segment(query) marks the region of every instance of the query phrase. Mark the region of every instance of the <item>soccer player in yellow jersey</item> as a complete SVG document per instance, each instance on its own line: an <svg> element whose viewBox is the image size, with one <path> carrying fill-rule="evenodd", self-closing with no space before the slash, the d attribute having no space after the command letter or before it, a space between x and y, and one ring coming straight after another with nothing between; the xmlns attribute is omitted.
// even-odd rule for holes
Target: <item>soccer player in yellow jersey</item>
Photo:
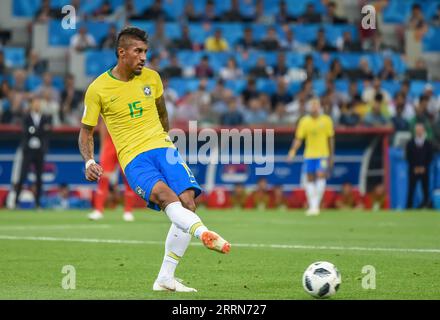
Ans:
<svg viewBox="0 0 440 320"><path fill-rule="evenodd" d="M201 189L190 169L181 157L167 134L169 127L161 79L157 72L144 67L148 45L147 35L143 30L133 27L126 27L118 34L116 53L118 60L117 65L101 75L90 84L85 95L85 106L79 138L79 149L85 161L85 175L87 180L98 181L103 171L100 165L94 161L93 131L98 122L99 114L103 118L115 146L120 164L132 189L145 200L150 208L164 211L172 223L165 244L165 254L159 274L153 285L153 291L164 291L192 292L197 290L186 286L173 276L179 260L184 254L193 236L200 239L207 248L223 253L228 253L231 245L216 233L207 229L196 214L195 197L201 193Z"/></svg>
<svg viewBox="0 0 440 320"><path fill-rule="evenodd" d="M310 101L310 114L301 118L297 127L295 138L289 151L288 158L291 161L295 156L303 141L305 140L304 163L307 176L306 188L306 192L309 208L306 215L318 215L320 212L320 203L325 190L326 180L333 167L334 139L334 132L332 119L327 115L321 113L321 107L318 99L314 99Z"/></svg>

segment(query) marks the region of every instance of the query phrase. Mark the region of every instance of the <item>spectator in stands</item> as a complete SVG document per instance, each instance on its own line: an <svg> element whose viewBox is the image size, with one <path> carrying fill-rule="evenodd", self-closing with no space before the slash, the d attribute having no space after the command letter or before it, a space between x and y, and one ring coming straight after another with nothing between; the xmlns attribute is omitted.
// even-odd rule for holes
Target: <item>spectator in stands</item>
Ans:
<svg viewBox="0 0 440 320"><path fill-rule="evenodd" d="M358 52L362 51L362 48L360 42L356 41L353 40L352 35L350 31L344 31L343 34L342 38L338 39L337 43L337 47L339 51L346 52Z"/></svg>
<svg viewBox="0 0 440 320"><path fill-rule="evenodd" d="M10 100L11 124L18 124L25 112L28 106L28 100L31 96L29 92L26 89L26 72L22 69L16 69L13 74L13 79L14 79L10 94Z"/></svg>
<svg viewBox="0 0 440 320"><path fill-rule="evenodd" d="M390 207L389 198L385 189L385 186L382 184L377 184L373 189L373 190L366 195L365 200L365 207L374 211L377 211L381 209L387 209Z"/></svg>
<svg viewBox="0 0 440 320"><path fill-rule="evenodd" d="M133 4L133 0L125 0L122 5L121 5L115 9L115 11L112 15L107 18L108 21L122 21L125 25L129 24L129 20L138 18L137 17L137 13L135 8Z"/></svg>
<svg viewBox="0 0 440 320"><path fill-rule="evenodd" d="M431 20L431 24L435 27L440 27L440 4L437 6L436 13L432 16Z"/></svg>
<svg viewBox="0 0 440 320"><path fill-rule="evenodd" d="M373 102L375 98L377 93L381 93L384 99L384 102L388 104L391 100L390 96L388 92L382 88L382 83L380 78L377 77L373 80L372 84L370 81L366 81L364 85L364 90L362 96L362 100L367 103L371 103Z"/></svg>
<svg viewBox="0 0 440 320"><path fill-rule="evenodd" d="M258 47L258 43L254 40L253 33L253 31L251 27L246 27L244 30L243 38L240 39L237 44L236 47L237 50L240 51L255 49Z"/></svg>
<svg viewBox="0 0 440 320"><path fill-rule="evenodd" d="M35 22L40 23L45 23L49 21L49 19L56 19L61 18L62 13L60 8L52 8L50 4L50 0L43 0L40 7L37 11L35 15Z"/></svg>
<svg viewBox="0 0 440 320"><path fill-rule="evenodd" d="M251 98L259 97L258 96L258 91L256 85L256 79L252 77L249 77L245 88L242 93L244 103L247 104Z"/></svg>
<svg viewBox="0 0 440 320"><path fill-rule="evenodd" d="M210 22L215 22L220 20L220 18L217 14L216 11L215 2L212 0L207 0L205 5L205 9L204 9L202 14L201 15L201 22L207 23Z"/></svg>
<svg viewBox="0 0 440 320"><path fill-rule="evenodd" d="M249 74L251 76L257 78L270 78L273 73L273 69L269 66L267 66L266 61L264 56L260 56L257 60L257 61L256 65L252 68L250 69Z"/></svg>
<svg viewBox="0 0 440 320"><path fill-rule="evenodd" d="M156 20L154 33L151 39L151 42L155 53L161 55L170 47L170 41L166 33L165 28L165 20L162 16L156 19Z"/></svg>
<svg viewBox="0 0 440 320"><path fill-rule="evenodd" d="M385 114L383 106L383 96L380 92L375 95L374 101L371 107L371 112L367 113L363 120L364 125L374 127L380 127L389 125L389 120Z"/></svg>
<svg viewBox="0 0 440 320"><path fill-rule="evenodd" d="M215 104L228 98L233 96L233 95L232 91L225 87L225 82L222 78L218 78L216 82L215 86L211 92L211 99L213 104ZM225 101L224 107L221 112L225 112L227 107L226 108L226 103Z"/></svg>
<svg viewBox="0 0 440 320"><path fill-rule="evenodd" d="M428 104L429 98L425 95L421 95L417 106L415 110L415 115L410 121L410 125L411 131L414 135L415 133L415 127L417 123L421 123L424 125L426 134L427 134L427 138L431 140L433 135L432 130L432 120L431 116L428 111Z"/></svg>
<svg viewBox="0 0 440 320"><path fill-rule="evenodd" d="M278 185L273 187L272 193L270 199L269 207L272 208L282 210L286 210L288 207L288 199L285 197L282 185Z"/></svg>
<svg viewBox="0 0 440 320"><path fill-rule="evenodd" d="M178 59L176 55L175 54L171 54L169 60L169 65L168 65L164 68L163 69L161 73L163 77L167 78L178 77L182 77L183 73L182 67L181 67Z"/></svg>
<svg viewBox="0 0 440 320"><path fill-rule="evenodd" d="M410 127L408 122L403 115L404 111L404 104L396 102L395 109L395 114L391 119L393 126L393 127L396 132L401 131L409 131ZM402 99L403 101L403 98L396 98L396 100L398 99Z"/></svg>
<svg viewBox="0 0 440 320"><path fill-rule="evenodd" d="M148 20L155 20L160 18L165 20L169 20L169 18L164 10L162 6L162 0L154 0L153 4L149 7L144 10L140 15L136 17L137 19Z"/></svg>
<svg viewBox="0 0 440 320"><path fill-rule="evenodd" d="M432 84L428 83L427 83L424 88L423 95L427 96L428 100L427 106L427 110L431 117L431 119L435 120L439 115L440 111L440 98L435 96L435 95Z"/></svg>
<svg viewBox="0 0 440 320"><path fill-rule="evenodd" d="M264 108L264 107L261 102L261 101L258 97L256 98L252 98L249 100L248 107L247 107L245 112L244 113L244 117L245 123L249 125L256 124L261 124L266 122L268 117L268 114Z"/></svg>
<svg viewBox="0 0 440 320"><path fill-rule="evenodd" d="M54 97L53 92L53 91L47 88L45 88L40 91L39 95L42 113L51 117L53 126L55 127L60 125L61 124L60 117L60 104L58 100Z"/></svg>
<svg viewBox="0 0 440 320"><path fill-rule="evenodd" d="M273 66L273 75L276 77L282 76L286 76L287 75L289 71L289 67L287 65L285 52L279 52L277 55L277 60L276 65Z"/></svg>
<svg viewBox="0 0 440 320"><path fill-rule="evenodd" d="M265 209L269 207L270 200L270 196L267 182L266 178L260 178L257 183L256 190L255 190L251 193L250 198L254 209L255 208L261 210Z"/></svg>
<svg viewBox="0 0 440 320"><path fill-rule="evenodd" d="M47 71L48 69L48 61L45 59L40 59L40 58L37 52L33 49L31 49L28 56L26 69L29 75L30 74L41 75Z"/></svg>
<svg viewBox="0 0 440 320"><path fill-rule="evenodd" d="M198 110L199 114L198 115L198 119L197 119L201 127L211 127L219 124L219 115L213 110L212 105L211 103L207 102L201 102L199 105Z"/></svg>
<svg viewBox="0 0 440 320"><path fill-rule="evenodd" d="M273 93L271 97L271 111L275 110L275 106L279 103L287 104L291 102L294 98L288 93L287 82L282 78L278 78L277 83L277 87L276 92Z"/></svg>
<svg viewBox="0 0 440 320"><path fill-rule="evenodd" d="M238 111L238 106L237 99L234 97L230 97L227 101L227 108L228 106L227 112L223 113L220 118L220 124L226 126L240 126L244 124L244 118L242 112Z"/></svg>
<svg viewBox="0 0 440 320"><path fill-rule="evenodd" d="M314 80L312 79L316 79L320 77L320 74L318 68L314 66L316 65L314 63L313 56L310 54L308 54L305 58L305 63L303 67L307 76L307 79Z"/></svg>
<svg viewBox="0 0 440 320"><path fill-rule="evenodd" d="M324 23L337 24L342 24L347 23L347 19L341 17L336 14L337 6L335 2L333 1L329 1L326 6L327 11L326 14L322 14L322 22Z"/></svg>
<svg viewBox="0 0 440 320"><path fill-rule="evenodd" d="M280 45L283 50L301 53L308 53L311 51L311 47L309 45L301 43L295 39L295 35L293 29L289 26L288 25L284 28L285 30L285 35L280 41Z"/></svg>
<svg viewBox="0 0 440 320"><path fill-rule="evenodd" d="M416 61L413 68L408 68L406 71L406 77L412 80L416 80L427 81L428 79L428 71L425 60L422 57L418 57Z"/></svg>
<svg viewBox="0 0 440 320"><path fill-rule="evenodd" d="M43 76L43 82L37 89L36 87L35 94L36 94L40 96L43 94L43 91L49 91L52 98L59 103L61 99L60 98L60 91L53 84L53 77L51 73L50 72L46 72Z"/></svg>
<svg viewBox="0 0 440 320"><path fill-rule="evenodd" d="M67 184L63 183L59 187L55 194L50 194L47 196L43 196L41 201L42 207L50 209L61 210L76 209L80 209L90 207L90 201L84 200L70 192L69 188Z"/></svg>
<svg viewBox="0 0 440 320"><path fill-rule="evenodd" d="M191 39L189 31L189 27L186 25L184 25L181 31L182 33L180 37L173 39L170 42L170 49L187 50L192 50L193 48L193 43Z"/></svg>
<svg viewBox="0 0 440 320"><path fill-rule="evenodd" d="M93 15L95 20L105 20L109 18L113 13L112 5L111 4L109 0L105 0L100 6L99 8L94 11Z"/></svg>
<svg viewBox="0 0 440 320"><path fill-rule="evenodd" d="M67 74L64 80L64 89L61 94L61 105L59 117L62 123L67 124L73 126L77 126L79 123L79 113L80 109L79 106L81 102L82 104L83 95L82 91L75 89L75 77L71 74Z"/></svg>
<svg viewBox="0 0 440 320"><path fill-rule="evenodd" d="M260 101L262 108L268 115L272 112L271 101L271 96L263 91L261 92L260 92L258 97Z"/></svg>
<svg viewBox="0 0 440 320"><path fill-rule="evenodd" d="M280 44L277 33L275 27L272 26L267 29L267 33L265 37L259 42L259 47L261 50L270 51L275 51L279 49L280 49Z"/></svg>
<svg viewBox="0 0 440 320"><path fill-rule="evenodd" d="M83 26L81 26L78 33L71 37L70 44L70 48L74 49L75 51L80 52L84 51L88 49L96 47L96 41L94 37L89 33L88 32L87 28L84 24Z"/></svg>
<svg viewBox="0 0 440 320"><path fill-rule="evenodd" d="M380 31L376 30L371 37L364 41L362 45L364 50L366 51L370 51L374 52L381 53L391 48L388 47L383 41L382 35Z"/></svg>
<svg viewBox="0 0 440 320"><path fill-rule="evenodd" d="M245 208L247 203L248 197L248 195L245 188L243 184L239 183L234 185L234 189L231 196L231 201L233 208L237 209L241 209Z"/></svg>
<svg viewBox="0 0 440 320"><path fill-rule="evenodd" d="M348 182L347 182L342 185L342 187L341 192L336 196L335 203L335 207L338 209L362 209L363 207L362 199L358 192L357 194L354 189L352 184Z"/></svg>
<svg viewBox="0 0 440 320"><path fill-rule="evenodd" d="M214 76L214 72L212 68L209 63L209 58L207 55L203 55L201 59L199 64L195 67L195 73L196 77L201 78L210 78Z"/></svg>
<svg viewBox="0 0 440 320"><path fill-rule="evenodd" d="M4 53L1 49L0 51L0 75L7 75L9 74L11 70L10 69L7 65L5 59Z"/></svg>
<svg viewBox="0 0 440 320"><path fill-rule="evenodd" d="M331 62L330 64L330 68L329 73L333 80L338 80L346 78L346 73L343 69L342 65L339 59L338 58L334 58Z"/></svg>
<svg viewBox="0 0 440 320"><path fill-rule="evenodd" d="M396 80L397 74L394 68L394 66L392 60L388 57L384 59L383 63L383 67L381 71L379 73L379 77L383 80Z"/></svg>
<svg viewBox="0 0 440 320"><path fill-rule="evenodd" d="M175 114L174 120L178 123L183 123L187 124L191 120L198 120L199 114L199 107L198 102L196 99L196 93L190 92L185 96L184 96L178 104Z"/></svg>
<svg viewBox="0 0 440 320"><path fill-rule="evenodd" d="M290 123L294 123L296 124L300 119L303 116L307 113L307 100L308 102L307 94L307 90L304 88L298 92L293 102L289 103L286 107L286 109L288 116L288 120Z"/></svg>
<svg viewBox="0 0 440 320"><path fill-rule="evenodd" d="M372 80L374 79L374 75L371 69L370 68L367 58L363 57L359 60L359 66L357 70L356 68L352 74L352 79L367 80Z"/></svg>
<svg viewBox="0 0 440 320"><path fill-rule="evenodd" d="M199 22L201 18L201 16L195 12L194 5L193 1L189 1L185 2L184 12L182 18L186 20L186 21L183 22Z"/></svg>
<svg viewBox="0 0 440 320"><path fill-rule="evenodd" d="M413 196L419 179L422 183L423 195L423 200L419 208L425 208L430 206L429 173L431 164L433 157L433 149L431 141L427 139L427 135L423 123L417 123L415 126L415 131L413 139L409 141L406 147L406 158L408 162L408 170L409 182L408 187L407 208L409 209L413 207Z"/></svg>
<svg viewBox="0 0 440 320"><path fill-rule="evenodd" d="M240 4L238 0L231 0L231 2L230 9L222 14L222 21L229 22L239 22L243 20L244 18L241 13L240 10Z"/></svg>
<svg viewBox="0 0 440 320"><path fill-rule="evenodd" d="M177 93L174 89L169 86L169 82L168 78L164 77L162 77L164 91L163 95L164 95L165 102L168 115L168 119L170 123L172 123L174 119L175 112L178 99L179 98Z"/></svg>
<svg viewBox="0 0 440 320"><path fill-rule="evenodd" d="M322 28L320 28L317 33L317 39L313 42L313 46L315 49L317 51L321 53L322 52L332 52L337 51L336 48L331 45L326 39L325 30Z"/></svg>
<svg viewBox="0 0 440 320"><path fill-rule="evenodd" d="M424 26L426 24L422 9L419 3L414 3L412 7L411 14L408 21L408 27L411 29L417 29Z"/></svg>
<svg viewBox="0 0 440 320"><path fill-rule="evenodd" d="M112 24L109 29L108 33L107 34L102 40L100 44L100 49L109 49L113 50L116 49L117 31L116 26Z"/></svg>
<svg viewBox="0 0 440 320"><path fill-rule="evenodd" d="M238 67L237 63L234 57L230 57L227 62L226 66L222 68L221 67L220 74L221 79L226 80L237 80L242 78L244 74L242 69Z"/></svg>
<svg viewBox="0 0 440 320"><path fill-rule="evenodd" d="M291 22L295 21L295 19L294 17L289 15L289 11L287 7L286 1L283 0L279 2L279 7L275 16L275 22L278 24L287 24Z"/></svg>
<svg viewBox="0 0 440 320"><path fill-rule="evenodd" d="M315 5L312 3L308 3L306 7L306 9L304 13L300 18L299 21L303 23L320 23L321 21L321 15L315 11Z"/></svg>
<svg viewBox="0 0 440 320"><path fill-rule="evenodd" d="M406 101L404 93L400 91L395 94L393 104L391 105L390 112L391 115L397 114L397 109L401 109L403 111L402 112L401 116L407 121L413 118L415 114L414 106L410 103Z"/></svg>
<svg viewBox="0 0 440 320"><path fill-rule="evenodd" d="M223 37L221 29L216 29L213 36L208 37L205 42L205 50L215 52L228 51L229 49L229 45L225 38Z"/></svg>
<svg viewBox="0 0 440 320"><path fill-rule="evenodd" d="M348 97L347 102L351 104L354 108L355 107L359 104L363 103L361 95L359 89L358 84L356 80L352 80L349 85L348 92Z"/></svg>
<svg viewBox="0 0 440 320"><path fill-rule="evenodd" d="M272 14L268 14L264 9L264 1L262 0L256 0L254 13L248 17L246 17L245 21L248 22L253 22L253 23L269 25L274 23L275 21L274 17Z"/></svg>
<svg viewBox="0 0 440 320"><path fill-rule="evenodd" d="M336 125L339 121L340 116L341 112L340 113L339 105L334 102L336 100L332 97L334 96L334 91L332 90L326 90L320 99L321 106L324 113L325 114L332 118L334 124Z"/></svg>
<svg viewBox="0 0 440 320"><path fill-rule="evenodd" d="M11 107L11 100L12 92L9 84L7 80L3 80L0 85L0 123L11 123L12 118Z"/></svg>
<svg viewBox="0 0 440 320"><path fill-rule="evenodd" d="M343 126L352 127L359 125L360 121L360 115L355 112L354 107L354 103L350 102L341 108L341 114L339 120L339 125Z"/></svg>
<svg viewBox="0 0 440 320"><path fill-rule="evenodd" d="M148 62L148 68L152 69L158 72L160 71L160 64L161 60L159 54L152 54L150 60Z"/></svg>
<svg viewBox="0 0 440 320"><path fill-rule="evenodd" d="M283 102L278 102L275 106L274 110L270 115L268 119L268 123L270 124L277 125L292 125L290 117L289 119L289 115L287 112L286 106Z"/></svg>

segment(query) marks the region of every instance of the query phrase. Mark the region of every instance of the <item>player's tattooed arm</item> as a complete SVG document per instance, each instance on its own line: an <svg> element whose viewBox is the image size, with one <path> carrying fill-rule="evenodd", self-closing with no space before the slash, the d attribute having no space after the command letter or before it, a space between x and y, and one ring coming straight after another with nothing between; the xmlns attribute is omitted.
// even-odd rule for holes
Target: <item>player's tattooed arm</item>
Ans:
<svg viewBox="0 0 440 320"><path fill-rule="evenodd" d="M169 130L169 126L168 115L165 102L164 96L162 94L162 96L156 99L155 101L159 116L161 123L165 131L168 132Z"/></svg>
<svg viewBox="0 0 440 320"><path fill-rule="evenodd" d="M84 160L87 161L94 158L94 144L93 135L94 127L83 124L82 125L80 131L78 142L79 146L80 152Z"/></svg>
<svg viewBox="0 0 440 320"><path fill-rule="evenodd" d="M94 127L82 124L80 131L78 142L80 151L83 158L86 162L86 170L85 174L87 180L92 181L96 181L102 175L103 171L100 165L94 162L93 157L94 159L94 146L93 133Z"/></svg>

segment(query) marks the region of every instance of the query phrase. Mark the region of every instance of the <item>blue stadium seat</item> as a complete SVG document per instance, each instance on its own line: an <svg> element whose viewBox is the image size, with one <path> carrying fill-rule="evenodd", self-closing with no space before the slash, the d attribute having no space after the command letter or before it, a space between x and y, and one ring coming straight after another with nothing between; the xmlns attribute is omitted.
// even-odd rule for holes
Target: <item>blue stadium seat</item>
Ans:
<svg viewBox="0 0 440 320"><path fill-rule="evenodd" d="M34 17L37 12L41 6L41 0L36 0L32 1L26 0L13 0L15 1L12 1L13 8L12 6L13 15L17 17Z"/></svg>
<svg viewBox="0 0 440 320"><path fill-rule="evenodd" d="M294 30L295 37L299 42L306 43L311 43L311 42L316 40L318 30L321 26L317 24L298 24L293 27L293 32Z"/></svg>
<svg viewBox="0 0 440 320"><path fill-rule="evenodd" d="M396 81L382 81L382 86L391 96L392 98L400 89L400 82Z"/></svg>
<svg viewBox="0 0 440 320"><path fill-rule="evenodd" d="M167 15L173 19L176 20L182 15L184 11L185 1L183 0L166 0L168 1L163 1L163 8Z"/></svg>
<svg viewBox="0 0 440 320"><path fill-rule="evenodd" d="M424 89L425 86L427 82L423 81L418 81L414 80L416 81L411 81L410 89L409 93L411 97L417 99L423 93Z"/></svg>
<svg viewBox="0 0 440 320"><path fill-rule="evenodd" d="M133 0L133 5L136 13L140 14L148 8L154 3L154 0Z"/></svg>
<svg viewBox="0 0 440 320"><path fill-rule="evenodd" d="M25 65L26 61L25 50L24 48L16 47L5 47L4 49L3 47L4 56L6 64L7 65L13 68L23 68Z"/></svg>
<svg viewBox="0 0 440 320"><path fill-rule="evenodd" d="M224 12L228 10L230 7L230 0L214 0L215 14L220 15ZM204 0L195 0L197 1L193 1L194 9L197 14L203 14L205 10L206 2L208 1Z"/></svg>
<svg viewBox="0 0 440 320"><path fill-rule="evenodd" d="M276 92L276 85L275 81L268 79L262 78L258 78L256 83L256 87L259 92L271 95Z"/></svg>
<svg viewBox="0 0 440 320"><path fill-rule="evenodd" d="M198 23L192 23L190 24L189 25L189 30L190 36L192 41L199 44L203 44L209 34L210 33L206 30L205 29L202 24Z"/></svg>
<svg viewBox="0 0 440 320"><path fill-rule="evenodd" d="M349 81L345 80L337 80L336 79L335 84L336 91L343 92L348 92L349 86Z"/></svg>
<svg viewBox="0 0 440 320"><path fill-rule="evenodd" d="M430 51L440 51L440 29L439 27L435 28L434 27L430 27L428 31L424 36L422 43L423 47L423 51L427 52Z"/></svg>
<svg viewBox="0 0 440 320"><path fill-rule="evenodd" d="M406 70L406 65L399 54L394 54L387 53L385 54L372 54L368 55L371 57L371 62L370 66L372 69L373 73L378 74L381 70L383 67L385 57L386 58L391 58L395 71L399 74L403 74Z"/></svg>
<svg viewBox="0 0 440 320"><path fill-rule="evenodd" d="M229 80L225 81L225 87L233 91L234 95L237 95L241 93L245 88L247 84L247 80L243 79L237 79L233 80Z"/></svg>
<svg viewBox="0 0 440 320"><path fill-rule="evenodd" d="M169 87L175 90L178 96L181 97L185 95L187 91L186 87L187 79L183 78L170 78L169 81Z"/></svg>
<svg viewBox="0 0 440 320"><path fill-rule="evenodd" d="M315 12L320 13L324 13L326 9L324 5L321 2L321 0L306 0L302 1L286 1L287 9L288 13L296 17L301 15L305 12L306 8L309 3L313 3L315 8Z"/></svg>
<svg viewBox="0 0 440 320"><path fill-rule="evenodd" d="M303 82L301 81L295 81L290 83L288 89L288 93L292 95L296 95L300 90Z"/></svg>
<svg viewBox="0 0 440 320"><path fill-rule="evenodd" d="M110 0L111 6L113 10L122 6L125 4L125 0Z"/></svg>
<svg viewBox="0 0 440 320"><path fill-rule="evenodd" d="M402 1L398 0L389 0L388 5L384 8L382 13L384 22L389 23L404 23L408 18L410 14L411 7L415 1L409 0Z"/></svg>
<svg viewBox="0 0 440 320"><path fill-rule="evenodd" d="M351 33L353 41L358 39L358 35L356 27L353 25L348 24L344 25L337 25L325 24L324 27L326 38L328 42L334 46L336 46L336 45L338 38L342 37L344 32L348 31Z"/></svg>
<svg viewBox="0 0 440 320"><path fill-rule="evenodd" d="M304 64L305 58L305 54L293 52L287 52L286 55L286 60L288 67L293 68L299 68L303 66Z"/></svg>
<svg viewBox="0 0 440 320"><path fill-rule="evenodd" d="M87 76L95 77L99 75L107 70L116 64L116 58L115 54L113 50L89 50L85 52L85 71Z"/></svg>
<svg viewBox="0 0 440 320"><path fill-rule="evenodd" d="M34 74L29 74L26 79L26 86L27 90L32 91L36 90L42 83L43 82L42 77ZM53 76L53 78L52 82L53 86L61 92L64 88L64 78L61 76Z"/></svg>
<svg viewBox="0 0 440 320"><path fill-rule="evenodd" d="M63 29L60 20L51 20L49 23L49 36L48 34L49 41L49 45L54 46L68 46L70 43L70 38L75 34L76 34L80 27L80 25L77 25L77 29ZM87 28L89 33L93 36L98 45L102 40L107 34L110 26L111 25L107 22L89 21L90 22L84 22Z"/></svg>
<svg viewBox="0 0 440 320"><path fill-rule="evenodd" d="M279 5L280 0L263 0L263 3L264 11L266 14L273 15L278 13Z"/></svg>
<svg viewBox="0 0 440 320"><path fill-rule="evenodd" d="M211 36L215 31L218 28L222 30L222 34L228 43L230 47L233 47L243 36L243 25L239 23L215 23L212 25L211 34L210 32Z"/></svg>
<svg viewBox="0 0 440 320"><path fill-rule="evenodd" d="M133 26L137 27L147 32L149 35L154 34L155 30L155 24L153 21L139 20L130 20L130 25Z"/></svg>
<svg viewBox="0 0 440 320"><path fill-rule="evenodd" d="M81 11L82 11L88 14L91 14L95 11L103 4L104 0L82 0L81 3ZM71 5L72 1L70 0L51 0L50 4L52 8L61 8L66 5Z"/></svg>
<svg viewBox="0 0 440 320"><path fill-rule="evenodd" d="M325 80L323 79L317 79L319 80L314 80L312 86L315 93L319 96L321 96L325 91L326 86L325 84Z"/></svg>

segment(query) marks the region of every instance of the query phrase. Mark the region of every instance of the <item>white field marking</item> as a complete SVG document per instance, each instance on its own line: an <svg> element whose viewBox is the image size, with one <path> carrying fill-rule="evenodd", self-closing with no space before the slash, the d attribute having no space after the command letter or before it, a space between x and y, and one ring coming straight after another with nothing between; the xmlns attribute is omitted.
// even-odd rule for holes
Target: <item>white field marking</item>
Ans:
<svg viewBox="0 0 440 320"><path fill-rule="evenodd" d="M110 225L98 224L100 225L36 225L30 226L26 225L6 226L0 226L0 231L19 230L40 230L38 229L47 230L54 230L75 229L87 229L106 228L110 228Z"/></svg>
<svg viewBox="0 0 440 320"><path fill-rule="evenodd" d="M325 246L303 245L293 245L271 244L256 244L236 243L232 243L232 247L255 248L291 249L322 250L337 250L344 251L342 250L357 251L397 252L418 253L440 253L440 249L418 248L384 248L378 247L336 246ZM36 237L32 236L24 237L4 235L0 235L0 240L18 240L41 241L68 242L102 243L123 244L135 244L158 245L163 245L163 241L124 240L122 239L105 239L83 238L70 238L48 237ZM202 243L191 243L192 246L202 246Z"/></svg>

